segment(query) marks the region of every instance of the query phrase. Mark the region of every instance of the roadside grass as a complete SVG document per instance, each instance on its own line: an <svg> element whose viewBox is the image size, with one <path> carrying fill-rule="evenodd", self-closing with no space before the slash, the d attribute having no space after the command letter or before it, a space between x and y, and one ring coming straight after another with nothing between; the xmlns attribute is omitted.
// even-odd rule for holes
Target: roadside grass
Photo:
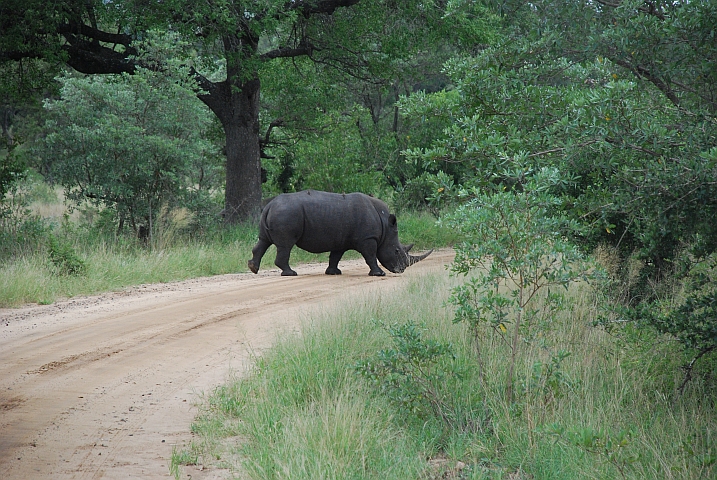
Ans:
<svg viewBox="0 0 717 480"><path fill-rule="evenodd" d="M14 249L18 253L0 262L0 309L33 303L47 304L77 295L88 295L117 290L146 283L165 283L193 278L230 273L248 273L247 262L257 238L257 228L250 225L239 225L234 227L215 226L213 230L201 234L189 235L180 231L178 227L171 225L159 229L153 240L152 249L135 238L116 237L99 232L99 230L75 220L55 218L54 226L38 227L32 244L19 240ZM417 243L417 248L439 248L450 244L451 236L442 233L431 217L421 214L405 214L400 237L404 243ZM64 274L65 263L59 263L57 258L51 258L49 245L51 236L64 246L64 254L70 258L60 258L59 262L73 261L80 262L85 266L77 274ZM291 264L328 263L328 254L312 254L297 248L292 249ZM272 245L263 258L261 269L274 269L275 248ZM357 252L350 251L345 254L344 259L361 258Z"/></svg>
<svg viewBox="0 0 717 480"><path fill-rule="evenodd" d="M44 248L32 254L15 258L0 265L0 307L12 307L30 303L48 304L62 298L106 292L147 283L164 283L211 275L248 272L246 261L251 257L253 241L211 242L200 242L190 241L180 242L161 250L152 250L138 246L134 247L123 247L102 242L86 243L76 239L73 243L74 252L87 266L86 271L79 275L60 274ZM292 259L293 264L328 261L328 255L314 255L294 248ZM276 268L273 264L274 251L270 250L265 257L262 268Z"/></svg>
<svg viewBox="0 0 717 480"><path fill-rule="evenodd" d="M642 333L628 340L592 326L598 308L586 286L574 286L570 292L571 308L560 314L543 339L526 345L520 356L514 403L505 402L507 346L497 337L483 337L483 374L477 366L474 347L462 324L453 324L453 313L443 306L452 286L460 280L438 272L421 276L408 275L401 289L357 298L347 304L319 312L307 319L299 336L285 336L255 360L254 366L203 399L193 429L197 439L189 448L193 459L204 465L228 468L238 478L267 479L443 479L573 479L577 478L680 479L714 478L717 471L717 419L714 378L696 375L681 397L675 393L683 375L679 367L684 359L678 346L666 338ZM395 346L386 327L410 323L420 326L423 337L450 345L450 355L444 355L436 365L450 373L437 382L436 395L450 411L469 421L449 422L416 409L405 408L358 373L355 365ZM554 348L571 352L549 375L535 365L547 366ZM173 475L180 479L182 461L172 462Z"/></svg>

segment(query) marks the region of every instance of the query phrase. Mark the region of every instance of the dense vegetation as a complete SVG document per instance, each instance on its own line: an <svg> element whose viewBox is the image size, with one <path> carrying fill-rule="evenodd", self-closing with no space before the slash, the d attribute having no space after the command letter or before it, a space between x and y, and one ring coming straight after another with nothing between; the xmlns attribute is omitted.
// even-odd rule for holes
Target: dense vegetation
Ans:
<svg viewBox="0 0 717 480"><path fill-rule="evenodd" d="M336 375L399 412L370 420L413 451L470 463L465 478L518 473L553 479L557 474L536 460L563 452L580 452L556 467L579 475L669 478L682 468L693 477L714 472L714 365L717 346L717 207L717 3L661 0L384 2L380 1L254 2L213 1L190 7L178 0L149 5L135 1L81 1L52 10L35 1L0 4L0 87L3 141L0 153L0 303L10 305L158 280L242 270L254 227L225 225L251 216L259 198L306 188L370 193L384 199L409 220L404 240L428 234L423 246L455 245L456 257L445 310L422 317L426 327L447 314L462 328L426 341L421 325L385 319L384 340L393 339L396 347L363 345L357 363ZM588 386L619 402L598 414L602 400L575 395L590 379L572 369L597 359L579 351L595 336L610 359L600 359L603 375L646 377L643 383L622 384L642 400L621 397L604 384ZM685 441L667 456L652 447L667 437L646 437L647 390L661 415L693 421L695 430L674 435ZM558 335L571 316L562 309L590 295L596 302L573 318L583 328L567 349ZM448 431L427 439L401 430L419 420L436 422ZM439 396L455 373L459 361L468 398ZM71 208L52 217L41 210L59 198ZM575 473L585 457L604 459L604 467ZM272 477L272 470L249 458L256 477ZM633 410L635 418L619 420L616 405ZM320 390L335 402L349 390ZM563 412L582 402L598 406L581 412ZM650 473L647 469L646 450L661 464ZM492 445L490 454L474 454L478 444ZM431 215L440 223L415 229ZM410 383L420 365L425 381ZM510 449L528 451L525 457L509 455ZM386 454L378 438L374 454ZM498 357L505 375L494 374Z"/></svg>
<svg viewBox="0 0 717 480"><path fill-rule="evenodd" d="M715 383L703 377L695 378L678 398L672 394L683 378L677 367L682 359L678 344L635 332L628 343L591 326L600 309L582 285L572 286L554 317L533 330L537 335L522 346L515 363L513 400L508 402L505 395L511 347L500 338L501 329L482 331L481 368L477 368L477 346L462 324L456 324L451 309L443 306L460 280L440 272L414 277L392 295L368 295L350 300L340 310L324 312L308 320L300 336L285 337L257 360L254 366L203 398L194 426L195 441L174 451L171 469L176 478L187 478L183 465L194 464L211 469L224 468L227 478L278 479L577 479L696 479L714 478L716 418L714 408Z"/></svg>

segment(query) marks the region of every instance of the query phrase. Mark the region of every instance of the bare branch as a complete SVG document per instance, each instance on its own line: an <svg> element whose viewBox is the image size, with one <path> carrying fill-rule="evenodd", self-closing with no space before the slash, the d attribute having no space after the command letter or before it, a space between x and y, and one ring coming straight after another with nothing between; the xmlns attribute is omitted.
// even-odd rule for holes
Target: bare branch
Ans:
<svg viewBox="0 0 717 480"><path fill-rule="evenodd" d="M298 0L294 1L291 1L285 4L285 11L299 11L303 16L307 17L314 14L333 14L336 9L342 7L349 7L358 3L361 0Z"/></svg>
<svg viewBox="0 0 717 480"><path fill-rule="evenodd" d="M57 32L64 36L71 35L81 35L90 39L107 43L122 45L130 49L130 43L134 40L131 35L123 34L115 34L103 31L82 23L72 22L58 26Z"/></svg>
<svg viewBox="0 0 717 480"><path fill-rule="evenodd" d="M271 51L264 53L259 57L264 60L268 60L278 58L293 58L301 56L310 56L315 49L314 45L308 44L295 48L285 47L281 47Z"/></svg>

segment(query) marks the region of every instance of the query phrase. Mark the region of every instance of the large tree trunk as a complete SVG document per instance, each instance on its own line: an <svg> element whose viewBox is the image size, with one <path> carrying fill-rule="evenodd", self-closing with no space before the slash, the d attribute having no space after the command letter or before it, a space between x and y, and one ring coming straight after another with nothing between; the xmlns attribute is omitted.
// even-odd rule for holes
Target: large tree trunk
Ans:
<svg viewBox="0 0 717 480"><path fill-rule="evenodd" d="M231 98L232 110L226 119L220 118L224 127L226 138L226 150L227 162L226 166L225 221L232 224L244 221L257 221L261 210L261 169L259 135L259 101L260 81L256 79L245 83L232 90Z"/></svg>
<svg viewBox="0 0 717 480"><path fill-rule="evenodd" d="M224 128L226 139L226 183L224 217L226 223L233 224L245 221L257 221L261 210L261 169L259 135L259 104L260 82L258 78L234 84L229 80L211 85L208 95L198 96L217 116Z"/></svg>

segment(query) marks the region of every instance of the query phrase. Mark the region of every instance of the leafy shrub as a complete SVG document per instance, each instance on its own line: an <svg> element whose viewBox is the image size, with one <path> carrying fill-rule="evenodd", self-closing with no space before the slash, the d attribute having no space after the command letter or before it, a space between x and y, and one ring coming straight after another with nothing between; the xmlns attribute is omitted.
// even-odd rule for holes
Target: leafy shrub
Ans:
<svg viewBox="0 0 717 480"><path fill-rule="evenodd" d="M454 186L453 178L441 171L436 174L425 172L415 178L408 180L402 188L398 189L395 203L398 210L428 210L436 216L449 203L443 193L451 190Z"/></svg>
<svg viewBox="0 0 717 480"><path fill-rule="evenodd" d="M463 232L465 240L456 247L456 260L451 268L454 273L474 276L453 290L450 302L456 306L455 322L466 322L475 342L479 363L483 327L489 327L510 349L506 395L509 404L513 397L513 375L517 356L522 345L533 340L540 329L548 329L562 302L561 291L551 287L567 288L570 284L586 277L582 255L566 238L566 233L577 229L577 225L559 211L561 200L549 192L562 180L557 170L545 168L535 172L520 166L514 172L505 172L506 186L489 194L475 188L462 194L472 197L447 220L449 225ZM535 308L538 292L547 291L542 308Z"/></svg>
<svg viewBox="0 0 717 480"><path fill-rule="evenodd" d="M414 323L409 322L402 325L385 326L394 344L394 348L382 349L373 359L364 359L355 365L356 370L395 404L404 410L422 419L433 417L440 419L446 427L457 428L460 421L455 401L445 386L447 377L460 375L449 361L454 358L453 348L450 344L424 338L423 330Z"/></svg>
<svg viewBox="0 0 717 480"><path fill-rule="evenodd" d="M691 354L692 359L685 367L686 376L678 389L681 393L691 378L693 369L697 361L704 356L717 351L717 254L713 253L701 261L695 262L681 279L683 291L679 294L671 293L661 300L644 301L633 307L618 307L626 319L642 327L651 327L662 333L676 338L687 352ZM602 323L608 323L603 318Z"/></svg>
<svg viewBox="0 0 717 480"><path fill-rule="evenodd" d="M87 265L77 254L74 249L70 244L57 239L53 234L48 237L48 250L50 260L59 275L68 275L75 276L84 275L87 269Z"/></svg>
<svg viewBox="0 0 717 480"><path fill-rule="evenodd" d="M221 178L217 150L205 137L211 124L208 110L196 97L193 83L181 72L155 71L139 68L134 75L77 78L70 75L58 78L62 87L60 99L46 101L46 134L42 142L38 142L35 152L38 157L53 159L50 170L60 185L64 186L66 198L79 204L89 203L99 208L116 210L119 229L129 224L138 236L166 204L171 207L184 204L187 198L216 187Z"/></svg>
<svg viewBox="0 0 717 480"><path fill-rule="evenodd" d="M19 181L23 179L26 174L26 166L11 153L0 156L0 217L3 213L2 206L5 196Z"/></svg>
<svg viewBox="0 0 717 480"><path fill-rule="evenodd" d="M652 316L652 322L660 332L672 334L687 348L693 349L699 352L708 352L717 348L717 254L713 253L704 260L696 263L690 270L685 285L684 299L676 305L663 310L659 314Z"/></svg>
<svg viewBox="0 0 717 480"><path fill-rule="evenodd" d="M44 241L46 235L51 229L47 222L35 216L28 216L20 219L14 218L10 218L0 219L0 261L4 260L16 255L31 254L36 251Z"/></svg>
<svg viewBox="0 0 717 480"><path fill-rule="evenodd" d="M29 206L35 195L36 186L30 184L27 180L28 171L16 166L0 172L0 176L10 173L8 177L1 181L8 181L0 187L0 261L12 256L22 254L29 254L37 250L50 228L47 222L32 213ZM6 167L0 165L0 171Z"/></svg>

